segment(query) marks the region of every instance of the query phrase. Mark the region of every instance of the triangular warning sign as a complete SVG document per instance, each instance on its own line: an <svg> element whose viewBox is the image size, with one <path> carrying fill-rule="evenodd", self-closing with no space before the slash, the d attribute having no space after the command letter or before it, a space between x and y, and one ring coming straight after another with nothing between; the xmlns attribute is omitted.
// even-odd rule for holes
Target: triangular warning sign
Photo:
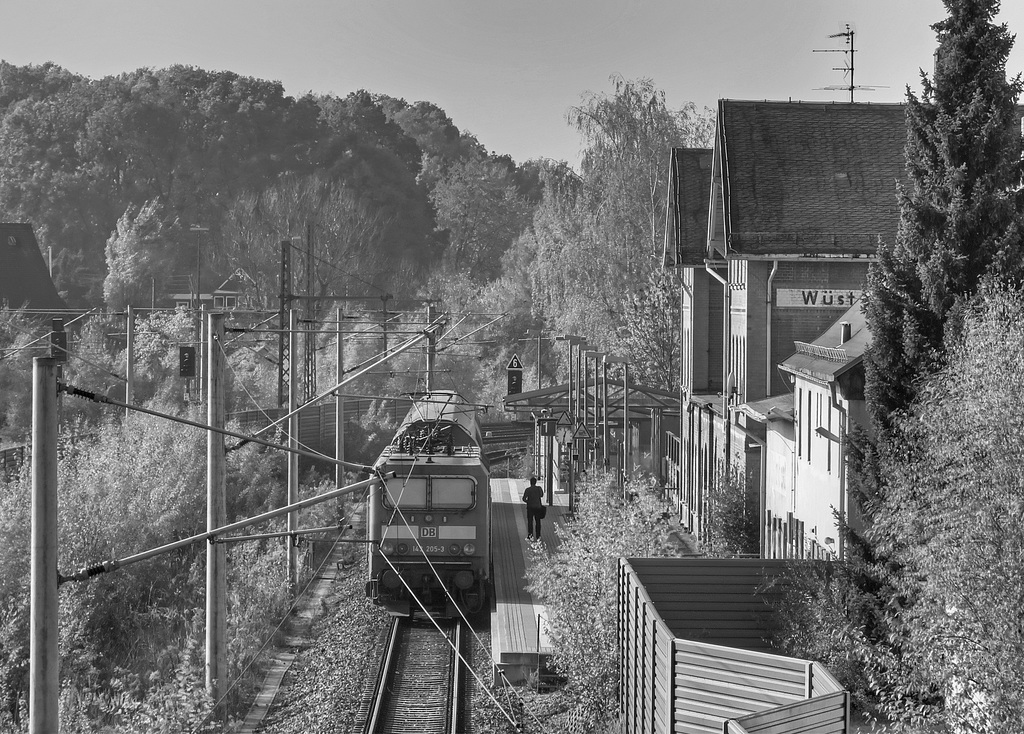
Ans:
<svg viewBox="0 0 1024 734"><path fill-rule="evenodd" d="M518 356L514 353L506 368L508 370L523 370L523 365Z"/></svg>
<svg viewBox="0 0 1024 734"><path fill-rule="evenodd" d="M572 427L572 422L567 411L562 411L559 415L555 426L562 427Z"/></svg>
<svg viewBox="0 0 1024 734"><path fill-rule="evenodd" d="M592 434L584 422L578 425L573 434L572 439L575 440L592 439Z"/></svg>

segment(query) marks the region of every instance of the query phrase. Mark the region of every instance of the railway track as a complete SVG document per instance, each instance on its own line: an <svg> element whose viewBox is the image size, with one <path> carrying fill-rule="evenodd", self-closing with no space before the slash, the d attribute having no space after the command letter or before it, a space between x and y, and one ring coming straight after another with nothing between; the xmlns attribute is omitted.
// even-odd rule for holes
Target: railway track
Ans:
<svg viewBox="0 0 1024 734"><path fill-rule="evenodd" d="M483 437L483 448L488 461L492 465L518 457L529 451L529 447L532 443L534 436L533 426L528 423L494 423L482 425Z"/></svg>
<svg viewBox="0 0 1024 734"><path fill-rule="evenodd" d="M485 446L508 443L527 443L533 440L534 430L532 424L523 422L517 423L501 423L481 424L481 430L483 434L483 442Z"/></svg>
<svg viewBox="0 0 1024 734"><path fill-rule="evenodd" d="M393 622L379 677L370 704L364 731L368 734L454 734L463 730L464 696L463 666L454 650L461 650L462 624L451 621L441 621L441 632L428 620L396 618Z"/></svg>

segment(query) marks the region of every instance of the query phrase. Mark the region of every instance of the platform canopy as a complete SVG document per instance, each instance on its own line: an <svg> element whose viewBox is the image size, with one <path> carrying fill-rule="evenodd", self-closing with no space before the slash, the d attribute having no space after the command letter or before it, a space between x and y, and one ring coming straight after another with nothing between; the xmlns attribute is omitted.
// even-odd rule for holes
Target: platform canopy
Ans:
<svg viewBox="0 0 1024 734"><path fill-rule="evenodd" d="M539 414L541 410L548 410L552 416L569 409L569 383L561 383L547 388L505 396L503 400L505 410L515 413L524 418L531 413ZM649 418L652 410L665 414L678 414L680 402L678 394L658 388L639 384L629 381L628 386L628 407L631 418ZM621 420L623 408L624 386L622 380L610 378L605 382L591 378L586 382L586 400L588 412L592 412L595 401L602 403L607 388L607 407L610 420Z"/></svg>

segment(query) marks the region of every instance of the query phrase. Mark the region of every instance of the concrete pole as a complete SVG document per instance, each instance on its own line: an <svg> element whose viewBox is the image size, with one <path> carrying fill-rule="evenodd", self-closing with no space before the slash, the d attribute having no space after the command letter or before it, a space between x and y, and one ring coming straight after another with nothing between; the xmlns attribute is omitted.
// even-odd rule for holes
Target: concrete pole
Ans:
<svg viewBox="0 0 1024 734"><path fill-rule="evenodd" d="M205 308L200 304L197 316L197 335L196 384L197 399L202 402L206 393L206 374L207 370L206 359L206 317Z"/></svg>
<svg viewBox="0 0 1024 734"><path fill-rule="evenodd" d="M135 361L134 354L135 332L135 312L132 306L128 304L127 308L126 327L127 342L126 353L126 385L125 402L128 406L133 404L134 388L134 377ZM131 412L130 408L126 408L126 419Z"/></svg>
<svg viewBox="0 0 1024 734"><path fill-rule="evenodd" d="M553 505L553 473L555 465L553 454L554 446L554 438L552 435L546 436L546 461L545 484L548 507Z"/></svg>
<svg viewBox="0 0 1024 734"><path fill-rule="evenodd" d="M288 410L291 415L288 420L288 447L294 450L299 447L298 381L297 315L294 309L289 309L289 354L290 358L289 379L289 395ZM288 456L287 489L286 504L293 504L298 500L299 478L299 463L297 453L290 452ZM289 587L293 590L297 587L298 577L297 549L294 535L290 535L286 538L287 548L287 575ZM287 529L290 534L297 530L298 513L290 512L287 516Z"/></svg>
<svg viewBox="0 0 1024 734"><path fill-rule="evenodd" d="M606 360L602 358L602 417L603 421L602 426L602 435L603 465L607 469L609 462L609 448L608 444L609 438L608 388L608 364Z"/></svg>
<svg viewBox="0 0 1024 734"><path fill-rule="evenodd" d="M542 354L542 330L538 329L537 332L537 389L539 392L542 388L541 374Z"/></svg>
<svg viewBox="0 0 1024 734"><path fill-rule="evenodd" d="M344 436L345 414L345 401L340 388L336 393L336 415L335 428L336 432L335 451L335 458L339 461L345 461L345 445ZM336 384L340 384L344 379L344 355L343 322L344 312L342 307L338 307L336 311L337 331L337 351ZM335 468L336 480L336 487L341 488L345 484L344 467L339 464Z"/></svg>
<svg viewBox="0 0 1024 734"><path fill-rule="evenodd" d="M631 428L629 418L629 376L628 363L623 364L623 381L624 385L623 396L623 427L624 431L623 442L623 480L628 479L630 475L631 463Z"/></svg>
<svg viewBox="0 0 1024 734"><path fill-rule="evenodd" d="M205 686L216 707L214 716L219 719L223 717L223 706L217 705L226 690L227 665L226 647L227 643L226 580L226 547L211 540L207 543L206 637ZM224 328L224 313L209 313L206 332L208 336L207 352L207 424L217 429L225 426L224 356L222 351ZM226 458L223 433L207 430L207 532L226 526Z"/></svg>
<svg viewBox="0 0 1024 734"><path fill-rule="evenodd" d="M436 344L437 338L435 330L431 330L428 339L426 362L426 390L429 394L434 388L434 376L436 357ZM435 310L433 305L428 305L426 311L426 317L428 326L432 323L435 317Z"/></svg>
<svg viewBox="0 0 1024 734"><path fill-rule="evenodd" d="M572 416L572 340L570 339L565 342L569 348L569 371L568 394L565 398L568 400L565 413L571 418Z"/></svg>
<svg viewBox="0 0 1024 734"><path fill-rule="evenodd" d="M57 427L57 361L52 358L35 358L33 366L32 484L31 530L30 649L29 677L30 681L29 734L54 734L59 731L58 708L59 692L57 534Z"/></svg>

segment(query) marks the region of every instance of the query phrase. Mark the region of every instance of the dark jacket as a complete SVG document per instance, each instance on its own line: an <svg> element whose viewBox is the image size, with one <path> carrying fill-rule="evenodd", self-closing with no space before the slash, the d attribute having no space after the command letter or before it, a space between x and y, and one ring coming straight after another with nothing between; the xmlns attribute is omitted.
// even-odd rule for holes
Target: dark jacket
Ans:
<svg viewBox="0 0 1024 734"><path fill-rule="evenodd" d="M531 485L526 488L522 497L528 508L539 508L543 506L543 491L541 487L537 485Z"/></svg>

